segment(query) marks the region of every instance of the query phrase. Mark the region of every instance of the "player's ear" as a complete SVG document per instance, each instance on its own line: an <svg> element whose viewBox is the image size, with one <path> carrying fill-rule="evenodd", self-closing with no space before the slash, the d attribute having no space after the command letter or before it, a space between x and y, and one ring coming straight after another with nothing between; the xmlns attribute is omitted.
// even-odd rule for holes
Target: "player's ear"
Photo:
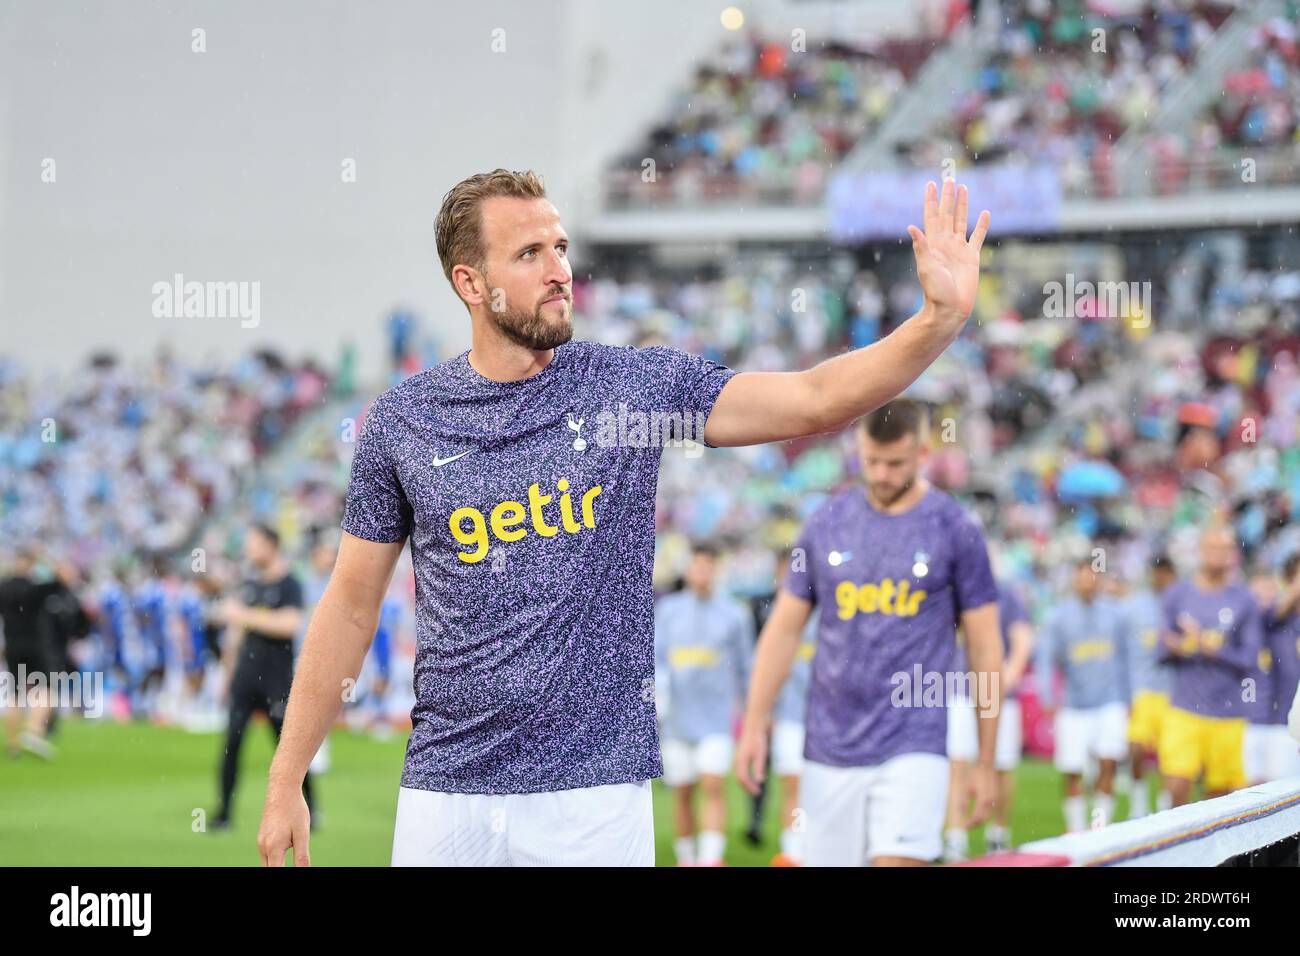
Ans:
<svg viewBox="0 0 1300 956"><path fill-rule="evenodd" d="M452 284L457 293L468 306L479 305L486 301L487 293L485 278L477 270L462 264L454 266L451 275Z"/></svg>

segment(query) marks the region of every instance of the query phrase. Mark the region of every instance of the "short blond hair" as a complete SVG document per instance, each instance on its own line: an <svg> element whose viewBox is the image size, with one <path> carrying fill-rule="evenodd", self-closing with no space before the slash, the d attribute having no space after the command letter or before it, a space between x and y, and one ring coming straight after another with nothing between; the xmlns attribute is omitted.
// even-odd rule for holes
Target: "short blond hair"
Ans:
<svg viewBox="0 0 1300 956"><path fill-rule="evenodd" d="M481 204L487 199L495 197L546 198L544 183L540 176L531 170L515 171L498 168L490 172L475 174L456 184L444 197L435 222L435 235L437 251L447 279L451 283L452 269L459 264L465 264L483 272L486 261L486 252L482 227Z"/></svg>

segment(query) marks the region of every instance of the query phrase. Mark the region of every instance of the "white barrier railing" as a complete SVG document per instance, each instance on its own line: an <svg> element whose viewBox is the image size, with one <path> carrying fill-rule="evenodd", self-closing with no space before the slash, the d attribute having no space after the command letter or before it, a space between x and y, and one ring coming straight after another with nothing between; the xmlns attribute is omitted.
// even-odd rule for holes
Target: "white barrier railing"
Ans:
<svg viewBox="0 0 1300 956"><path fill-rule="evenodd" d="M1300 777L1293 777L1240 790L1225 796L1194 803L1094 830L1036 841L1017 848L1020 853L1067 857L1073 866L1216 866L1235 856L1262 848L1300 832Z"/></svg>

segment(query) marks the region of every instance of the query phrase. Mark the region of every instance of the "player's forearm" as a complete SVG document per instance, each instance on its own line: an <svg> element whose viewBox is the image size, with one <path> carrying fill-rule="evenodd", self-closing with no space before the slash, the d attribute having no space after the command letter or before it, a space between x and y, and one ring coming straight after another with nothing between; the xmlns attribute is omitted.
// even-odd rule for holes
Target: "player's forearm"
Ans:
<svg viewBox="0 0 1300 956"><path fill-rule="evenodd" d="M1033 657L1035 649L1033 631L1026 625L1020 624L1012 629L1011 652L1006 660L1004 670L1004 693L1018 684L1026 672Z"/></svg>
<svg viewBox="0 0 1300 956"><path fill-rule="evenodd" d="M332 594L327 590L312 617L299 659L288 703L282 735L270 772L270 785L300 786L309 765L341 708L346 680L357 678L377 624L378 612L362 610L342 596Z"/></svg>
<svg viewBox="0 0 1300 956"><path fill-rule="evenodd" d="M1283 589L1274 608L1270 614L1274 621L1281 621L1291 614L1300 602L1300 587L1292 585Z"/></svg>
<svg viewBox="0 0 1300 956"><path fill-rule="evenodd" d="M746 728L760 728L766 726L781 690L791 671L802 633L796 629L787 629L775 626L769 621L760 634L754 658L750 681L744 721Z"/></svg>
<svg viewBox="0 0 1300 956"><path fill-rule="evenodd" d="M245 611L241 623L246 629L255 631L270 638L291 639L296 636L301 622L301 612L295 608L270 609L266 608L253 608Z"/></svg>
<svg viewBox="0 0 1300 956"><path fill-rule="evenodd" d="M975 677L975 707L978 720L979 763L992 764L994 760L998 719L1001 714L1003 699L1002 677L1003 657L1000 639L995 629L986 634L968 633L968 658Z"/></svg>
<svg viewBox="0 0 1300 956"><path fill-rule="evenodd" d="M1032 657L1030 652L1020 656L1013 652L1006 662L1004 673L1005 684L1007 689L1017 686L1023 678L1028 668Z"/></svg>
<svg viewBox="0 0 1300 956"><path fill-rule="evenodd" d="M837 431L857 418L878 408L901 393L924 372L960 333L966 317L938 311L928 304L884 338L870 345L824 361L809 371L820 431Z"/></svg>
<svg viewBox="0 0 1300 956"><path fill-rule="evenodd" d="M1201 654L1205 659L1213 661L1238 673L1244 675L1253 670L1256 665L1261 647L1254 644L1246 644L1236 645L1227 644L1216 654Z"/></svg>
<svg viewBox="0 0 1300 956"><path fill-rule="evenodd" d="M228 626L221 647L221 666L227 680L232 677L244 639L244 632L242 628Z"/></svg>

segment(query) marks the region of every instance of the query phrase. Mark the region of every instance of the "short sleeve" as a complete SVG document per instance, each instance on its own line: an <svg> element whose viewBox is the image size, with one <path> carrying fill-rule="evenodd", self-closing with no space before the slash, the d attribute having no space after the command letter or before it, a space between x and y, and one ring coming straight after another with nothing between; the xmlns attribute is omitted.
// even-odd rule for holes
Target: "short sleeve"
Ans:
<svg viewBox="0 0 1300 956"><path fill-rule="evenodd" d="M981 530L964 512L959 517L955 531L954 600L958 614L998 601L998 592L991 568L986 541Z"/></svg>
<svg viewBox="0 0 1300 956"><path fill-rule="evenodd" d="M303 589L297 577L290 575L283 582L280 595L280 607L292 607L301 608L303 604Z"/></svg>
<svg viewBox="0 0 1300 956"><path fill-rule="evenodd" d="M1005 600L1002 610L1006 611L1002 623L1004 629L1021 622L1028 622L1029 618L1024 606L1018 595L1008 589L1004 594Z"/></svg>
<svg viewBox="0 0 1300 956"><path fill-rule="evenodd" d="M412 510L399 481L395 465L388 451L386 406L378 399L371 407L364 421L353 458L341 526L345 532L367 540L386 543L403 540L410 532L413 518Z"/></svg>
<svg viewBox="0 0 1300 956"><path fill-rule="evenodd" d="M654 382L651 394L662 396L657 403L662 411L695 415L701 423L706 423L713 407L725 384L735 375L736 371L711 360L669 346L653 346L638 350L653 372ZM701 428L700 441L704 444L702 433Z"/></svg>

